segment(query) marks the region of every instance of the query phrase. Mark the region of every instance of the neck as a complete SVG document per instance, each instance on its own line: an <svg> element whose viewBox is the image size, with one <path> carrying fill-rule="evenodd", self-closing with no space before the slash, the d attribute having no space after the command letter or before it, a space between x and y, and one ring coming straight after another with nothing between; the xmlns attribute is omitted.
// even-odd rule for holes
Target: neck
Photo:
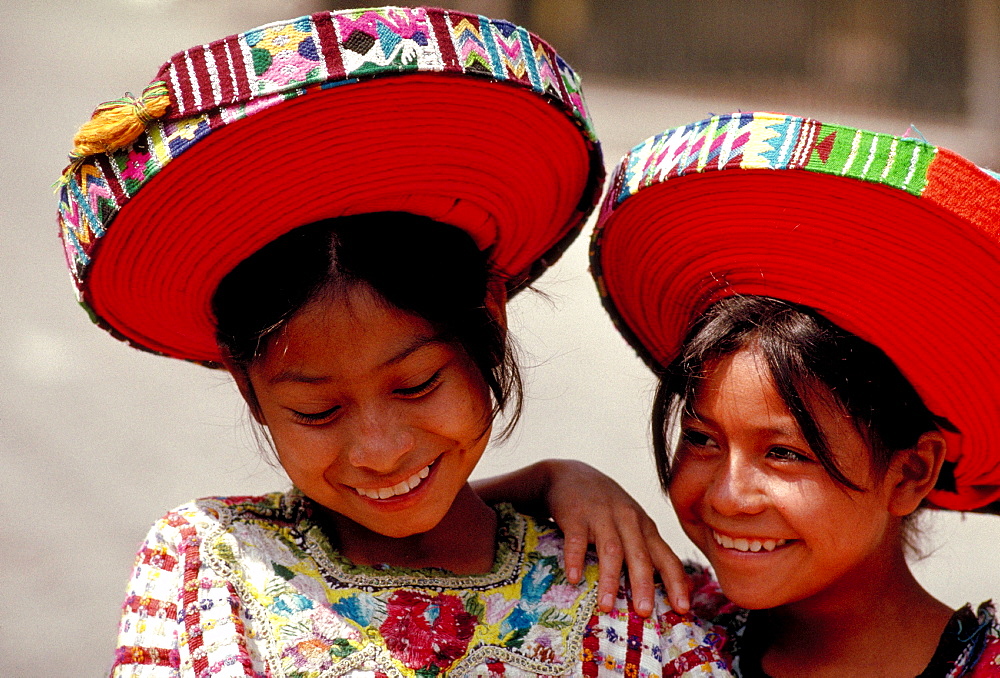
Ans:
<svg viewBox="0 0 1000 678"><path fill-rule="evenodd" d="M764 648L762 664L766 673L776 678L787 676L912 676L920 674L931 659L952 611L923 588L912 574L901 551L879 566L869 569L865 576L853 577L850 583L839 583L808 599L762 612L758 615L759 630Z"/></svg>
<svg viewBox="0 0 1000 678"><path fill-rule="evenodd" d="M385 565L406 569L437 568L460 574L479 574L488 572L493 566L496 547L497 515L466 483L459 493L445 517L430 531L401 538L391 537L377 533L341 515L331 512L325 512L325 525L342 555L355 564L364 565Z"/></svg>

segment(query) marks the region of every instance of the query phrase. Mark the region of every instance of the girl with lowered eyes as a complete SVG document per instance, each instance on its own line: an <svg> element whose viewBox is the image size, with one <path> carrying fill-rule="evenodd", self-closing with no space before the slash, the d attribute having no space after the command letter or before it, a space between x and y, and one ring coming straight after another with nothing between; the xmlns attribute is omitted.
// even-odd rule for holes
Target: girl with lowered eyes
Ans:
<svg viewBox="0 0 1000 678"><path fill-rule="evenodd" d="M444 10L390 7L319 14L269 25L182 52L169 61L142 95L102 105L81 131L63 182L59 217L67 256L84 304L101 325L139 348L228 370L294 486L291 491L256 497L216 497L184 504L156 523L138 553L123 612L112 675L330 677L730 675L716 649L717 636L673 610L650 582L650 562L667 571L677 609L685 609L683 576L651 532L652 552L634 597L623 592L614 567L599 578L596 562L575 545L569 565L562 533L505 505L489 505L468 484L500 410L515 422L520 403L518 372L507 343L506 297L532 282L566 247L597 200L604 175L601 158L573 71L540 39L506 22ZM524 70L486 57L509 52L508 36L515 36Z"/></svg>
<svg viewBox="0 0 1000 678"><path fill-rule="evenodd" d="M739 113L668 130L633 149L619 167L593 237L592 266L606 308L623 334L661 379L652 414L654 446L660 478L684 530L710 562L722 594L702 571L693 609L725 627L735 674L746 677L829 676L944 677L1000 675L1000 624L993 603L951 610L918 583L906 562L914 543L914 514L924 506L945 510L998 512L1000 493L1000 312L1000 178L946 150L917 139L896 137L772 113Z"/></svg>

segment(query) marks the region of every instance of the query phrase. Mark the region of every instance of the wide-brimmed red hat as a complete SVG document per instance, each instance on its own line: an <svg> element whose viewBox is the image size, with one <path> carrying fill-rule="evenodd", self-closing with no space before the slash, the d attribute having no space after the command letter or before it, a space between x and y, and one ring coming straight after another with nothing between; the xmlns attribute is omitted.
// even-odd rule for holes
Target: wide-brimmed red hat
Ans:
<svg viewBox="0 0 1000 678"><path fill-rule="evenodd" d="M598 199L604 175L602 159L576 74L542 39L508 22L439 9L389 7L316 14L262 27L181 52L165 64L142 96L104 103L80 132L60 192L59 222L68 260L82 302L99 324L139 348L212 365L220 363L210 302L218 283L242 260L290 229L325 218L381 211L405 211L467 230L514 292L530 282L558 257L576 235Z"/></svg>
<svg viewBox="0 0 1000 678"><path fill-rule="evenodd" d="M605 306L624 336L654 370L670 364L693 320L715 301L731 295L764 295L812 307L836 324L883 349L915 387L930 409L956 425L961 434L948 434L948 477L929 498L938 508L978 510L1000 499L1000 178L949 151L915 138L904 138L773 113L742 113L716 117L667 131L640 144L623 158L602 207L591 250L592 269Z"/></svg>

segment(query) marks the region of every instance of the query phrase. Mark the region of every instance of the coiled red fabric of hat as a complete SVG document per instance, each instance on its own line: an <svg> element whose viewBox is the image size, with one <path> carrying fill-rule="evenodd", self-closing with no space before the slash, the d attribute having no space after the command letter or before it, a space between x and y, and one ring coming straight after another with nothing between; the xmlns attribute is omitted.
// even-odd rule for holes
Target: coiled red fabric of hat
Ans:
<svg viewBox="0 0 1000 678"><path fill-rule="evenodd" d="M573 72L542 40L511 24L455 12L417 8L386 8L318 14L260 28L179 54L158 75L170 92L171 107L128 145L77 159L67 172L60 209L62 235L83 303L104 328L142 349L216 366L220 363L210 299L222 278L245 258L290 229L322 219L370 212L403 211L429 217L468 231L514 292L530 282L558 257L578 233L599 195L604 167ZM310 82L288 82L287 73L299 73ZM123 105L142 108L141 101L130 97ZM231 65L231 72L216 78L219 67ZM214 69L197 69L211 59ZM246 84L247 72L258 79Z"/></svg>
<svg viewBox="0 0 1000 678"><path fill-rule="evenodd" d="M915 387L930 409L955 425L961 434L946 433L949 461L953 463L954 488L935 490L929 499L942 509L995 511L1000 494L1000 218L1000 180L950 152L923 142L776 114L746 113L722 116L665 132L633 149L619 167L592 242L592 268L605 306L623 334L654 370L672 362L692 322L713 302L731 295L765 295L812 307L841 327L882 348Z"/></svg>

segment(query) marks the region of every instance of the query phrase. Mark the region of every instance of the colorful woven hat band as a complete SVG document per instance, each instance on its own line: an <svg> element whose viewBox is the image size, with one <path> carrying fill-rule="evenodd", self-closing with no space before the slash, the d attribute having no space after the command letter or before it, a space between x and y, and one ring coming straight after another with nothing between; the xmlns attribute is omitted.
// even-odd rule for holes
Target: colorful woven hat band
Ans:
<svg viewBox="0 0 1000 678"><path fill-rule="evenodd" d="M602 209L591 248L592 270L605 306L623 335L653 368L670 364L693 320L715 301L730 295L765 295L812 307L843 328L882 348L914 385L931 410L955 423L961 435L947 434L954 488L934 490L930 498L939 508L978 510L1000 499L1000 356L1000 179L954 154L917 139L903 138L772 113L745 113L716 117L665 132L637 146L622 160Z"/></svg>
<svg viewBox="0 0 1000 678"><path fill-rule="evenodd" d="M407 211L457 226L470 233L514 291L534 279L566 249L597 201L603 180L603 162L575 73L544 41L511 23L445 10L391 7L317 14L270 25L182 52L165 64L144 94L103 105L82 132L60 191L59 222L68 262L82 301L100 325L139 348L212 365L220 363L209 302L219 281L239 262L284 232L319 219L376 211Z"/></svg>

